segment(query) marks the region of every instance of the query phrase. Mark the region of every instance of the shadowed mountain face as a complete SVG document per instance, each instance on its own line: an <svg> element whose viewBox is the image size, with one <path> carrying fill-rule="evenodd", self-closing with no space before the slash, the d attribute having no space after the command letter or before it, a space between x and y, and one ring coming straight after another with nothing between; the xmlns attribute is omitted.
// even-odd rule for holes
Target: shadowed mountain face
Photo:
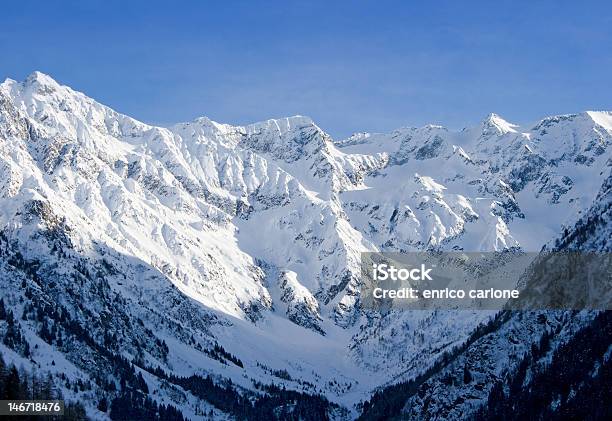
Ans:
<svg viewBox="0 0 612 421"><path fill-rule="evenodd" d="M421 377L420 383L439 381L426 398L400 389L394 413L429 414L435 399L450 399L444 375L472 352L485 354L482 384L518 363L532 343L550 331L569 338L598 318L594 313L510 316L481 311L393 312L383 315L360 308L360 253L370 251L461 250L467 251L564 249L609 251L609 228L612 113L592 112L547 118L528 127L517 127L492 113L478 126L454 133L442 127L402 128L388 134L360 133L336 142L309 118L298 116L241 126L222 125L205 118L167 128L149 126L114 111L36 71L23 82L8 80L0 85L0 280L4 310L0 323L4 361L50 374L66 399L82 401L90 418L118 417L130 406L171 405L193 420L205 415L217 418L356 417L375 389ZM457 418L486 402L491 388L473 386L460 403L438 403L432 416ZM515 338L520 347L498 342L518 326L530 327ZM484 337L494 342L489 349L474 351ZM562 343L552 339L551 351ZM98 408L102 398L110 407Z"/></svg>
<svg viewBox="0 0 612 421"><path fill-rule="evenodd" d="M479 420L512 419L608 419L612 413L608 397L611 384L612 311L557 311L504 311L497 314L490 322L477 327L462 345L451 350L436 362L425 374L379 390L364 406L360 419L385 419L395 417L414 419L458 419L467 418ZM611 253L612 246L612 171L605 179L593 204L572 227L568 227L552 247L552 251ZM528 281L541 284L542 280L535 276Z"/></svg>

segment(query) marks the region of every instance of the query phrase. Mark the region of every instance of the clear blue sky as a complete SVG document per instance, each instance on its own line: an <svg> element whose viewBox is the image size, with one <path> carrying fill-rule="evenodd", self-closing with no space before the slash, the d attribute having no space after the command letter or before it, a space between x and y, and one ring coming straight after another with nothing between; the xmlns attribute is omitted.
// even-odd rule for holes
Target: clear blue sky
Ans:
<svg viewBox="0 0 612 421"><path fill-rule="evenodd" d="M449 1L421 2L399 1L257 1L38 1L5 1L0 10L0 77L21 80L37 69L124 113L150 123L169 124L205 115L217 121L237 124L296 114L309 115L324 129L339 138L356 131L387 131L401 126L437 123L459 128L477 122L492 111L518 123L530 122L546 115L594 109L612 109L612 5L605 1Z"/></svg>

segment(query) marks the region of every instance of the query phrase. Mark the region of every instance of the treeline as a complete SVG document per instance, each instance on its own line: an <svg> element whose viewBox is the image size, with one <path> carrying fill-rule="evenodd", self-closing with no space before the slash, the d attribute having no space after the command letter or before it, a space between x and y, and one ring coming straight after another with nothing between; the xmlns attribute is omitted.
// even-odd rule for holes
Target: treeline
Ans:
<svg viewBox="0 0 612 421"><path fill-rule="evenodd" d="M612 312L605 311L598 314L592 322L555 350L549 363L542 363L537 360L548 351L549 336L545 335L538 346L534 346L529 354L524 356L515 372L495 384L489 394L487 404L478 411L475 417L476 421L496 420L500 419L511 420L536 419L557 420L573 419L606 420L612 419L612 361L608 351L612 341Z"/></svg>
<svg viewBox="0 0 612 421"><path fill-rule="evenodd" d="M241 368L244 367L243 363L239 358L225 350L222 346L217 343L216 342L212 349L203 349L203 353L204 352L212 358L222 363L227 365L226 360L231 362L235 365Z"/></svg>
<svg viewBox="0 0 612 421"><path fill-rule="evenodd" d="M463 344L443 353L441 357L429 368L423 373L410 380L392 385L380 390L373 394L369 401L365 401L362 406L362 412L358 420L375 420L388 419L400 416L403 408L407 400L417 392L423 383L438 373L454 360L468 347L482 337L495 331L509 318L510 312L504 311L499 313L485 324L479 325Z"/></svg>
<svg viewBox="0 0 612 421"><path fill-rule="evenodd" d="M172 406L158 405L146 395L150 392L141 372L137 371L134 364L124 357L111 351L105 346L100 345L80 323L71 317L68 311L59 304L54 308L41 302L34 297L30 296L31 302L24 306L24 320L33 315L30 319L35 320L41 324L38 335L49 344L61 348L65 339L74 342L78 341L87 344L96 354L99 364L106 366L106 372L114 375L118 380L118 385L112 380L93 374L93 380L104 391L111 401L109 409L107 398L102 398L98 405L98 411L107 412L110 408L110 418L116 420L153 420L158 421L175 420L180 421L184 419L180 411ZM106 342L114 340L107 337ZM10 311L7 315L7 321L10 317ZM143 414L139 419L136 414Z"/></svg>
<svg viewBox="0 0 612 421"><path fill-rule="evenodd" d="M180 410L170 405L157 404L154 400L137 390L126 389L119 394L112 402L110 406L110 419L120 421L186 421Z"/></svg>
<svg viewBox="0 0 612 421"><path fill-rule="evenodd" d="M597 230L609 223L609 213L612 206L612 202L607 202L602 201L595 209L596 213L590 212L584 217L577 222L573 228L565 227L561 236L555 240L555 250L565 249L572 245L571 249L577 249L586 242L595 237ZM606 179L606 183L610 184L610 179Z"/></svg>
<svg viewBox="0 0 612 421"><path fill-rule="evenodd" d="M123 325L96 336L100 328L109 328L80 303L89 295L110 308L121 308L124 304L119 297L112 294L102 274L94 273L96 269L82 261L70 263L74 269L69 273L71 289L61 290L58 286L64 281L45 269L39 261L26 259L6 241L6 237L0 231L0 258L8 263L8 277L14 280L20 279L23 296L19 297L20 315L14 314L15 309L9 309L6 300L0 300L0 316L7 323L0 323L0 338L7 346L26 358L31 358L31 350L23 331L26 324L44 341L69 358L75 352L87 356L90 363L82 369L87 371L91 379L90 384L80 387L78 379L72 382L60 376L59 381L78 392L95 388L99 391L97 408L115 420L128 420L150 419L156 420L185 419L178 408L159 404L151 397L149 389L140 369L144 369L190 392L195 396L238 419L264 420L327 420L329 412L338 407L322 396L290 391L270 385L261 388L263 393L244 392L229 381L217 385L210 377L197 376L183 377L168 375L161 370L148 370L141 355L158 353L164 361L168 351L167 345L138 323L132 323L127 314L118 319ZM205 352L217 360L243 368L244 363L217 343ZM133 347L134 360L129 360L120 354L125 345ZM58 243L52 252L62 257L71 251L64 248L64 244ZM120 333L139 328L144 334L131 337ZM57 299L57 293L65 293L66 304Z"/></svg>
<svg viewBox="0 0 612 421"><path fill-rule="evenodd" d="M13 312L10 310L7 311L5 306L4 299L0 297L0 321L6 321L7 325L6 330L2 338L2 343L8 347L14 350L21 355L27 358L31 356L30 346L22 332L20 324L15 318Z"/></svg>
<svg viewBox="0 0 612 421"><path fill-rule="evenodd" d="M237 418L251 421L264 420L299 420L303 421L312 420L329 420L329 411L337 407L323 396L319 395L312 395L270 385L265 386L265 395L258 395L245 391L243 395L238 392L234 384L229 379L223 384L218 384L209 376L192 375L187 378L165 373L161 368L148 369L158 377L166 380L171 383L181 387L196 396L208 402L220 410L230 414Z"/></svg>
<svg viewBox="0 0 612 421"><path fill-rule="evenodd" d="M51 375L42 376L35 373L30 373L23 369L19 369L13 364L7 366L2 356L0 354L0 399L5 400L63 400L61 392L55 386ZM19 417L20 420L35 421L48 420L79 421L87 419L84 407L80 402L65 402L65 410L63 416L35 416L23 415Z"/></svg>
<svg viewBox="0 0 612 421"><path fill-rule="evenodd" d="M21 285L24 295L18 299L23 309L19 319L7 305L4 298L0 298L0 339L5 345L25 358L31 358L31 350L23 332L22 323L29 323L36 333L43 341L64 353L70 353L79 347L93 358L93 363L87 370L102 393L97 405L97 409L110 415L112 419L125 420L139 419L164 420L183 420L181 412L172 406L159 405L148 396L149 390L141 372L136 370L135 364L118 353L121 343L117 335L104 334L102 344L94 338L92 329L87 328L85 322L77 319L78 313L73 316L70 311L53 297L53 289L57 284L57 280L47 279L48 273L40 271L41 263L35 260L27 260L16 250L11 250L3 232L0 232L0 258L5 259L9 266L8 276L19 279L23 274ZM85 282L105 288L100 276L94 279L86 265L79 261L70 275L74 281L81 285ZM64 387L78 391L92 390L91 382L77 379L73 383L61 373L57 381ZM8 391L15 396L27 396L23 383L20 389L15 388L15 373L21 374L15 370L8 370L9 385L2 389L2 393ZM155 338L154 343L164 360L169 348L164 341ZM78 410L77 414L83 417L73 419L85 419L83 407L80 403L75 406L66 407L67 411ZM77 302L78 310L84 316L89 316L86 309ZM97 295L106 300L108 293L103 292ZM47 394L42 394L40 399L53 399ZM140 351L140 343L131 342ZM54 246L57 254L63 250ZM139 418L135 417L137 413L144 414ZM59 396L59 390L52 396ZM148 330L148 337L153 334Z"/></svg>
<svg viewBox="0 0 612 421"><path fill-rule="evenodd" d="M32 301L24 303L24 312L21 320L32 320L38 322L41 326L37 333L39 337L49 344L61 349L65 341L74 343L79 342L86 344L90 349L96 353L100 363L105 365L105 372L114 374L119 380L120 389L127 387L147 393L148 387L141 374L136 372L134 364L122 356L114 353L104 346L100 345L80 323L71 317L69 312L59 303L53 308L32 296L30 290L26 290L26 295ZM14 318L12 311L6 311L4 300L0 298L0 320L6 320L7 328L2 342L7 346L25 357L30 357L30 348L22 333L19 321ZM107 392L114 392L116 388L115 382L110 382L104 377L93 374L93 380Z"/></svg>

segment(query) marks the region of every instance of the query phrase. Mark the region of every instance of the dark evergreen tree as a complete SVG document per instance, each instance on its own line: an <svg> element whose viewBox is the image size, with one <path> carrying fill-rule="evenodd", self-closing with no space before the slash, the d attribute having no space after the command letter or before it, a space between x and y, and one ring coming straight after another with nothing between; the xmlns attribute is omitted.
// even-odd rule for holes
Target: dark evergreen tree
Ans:
<svg viewBox="0 0 612 421"><path fill-rule="evenodd" d="M4 388L5 393L3 399L11 400L20 399L20 388L21 384L18 371L15 366L11 366L8 371L5 381Z"/></svg>
<svg viewBox="0 0 612 421"><path fill-rule="evenodd" d="M106 398L105 399L104 397L99 400L97 407L98 410L105 413L108 409L108 404Z"/></svg>
<svg viewBox="0 0 612 421"><path fill-rule="evenodd" d="M465 364L463 370L463 380L464 384L468 384L468 383L472 382L473 379L468 367L467 368L467 364Z"/></svg>

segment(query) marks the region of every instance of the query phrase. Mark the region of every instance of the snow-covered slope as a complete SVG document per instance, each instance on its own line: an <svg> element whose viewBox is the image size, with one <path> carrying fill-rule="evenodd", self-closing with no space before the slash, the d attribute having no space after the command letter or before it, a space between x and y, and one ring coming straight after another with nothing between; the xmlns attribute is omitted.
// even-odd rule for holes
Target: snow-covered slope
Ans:
<svg viewBox="0 0 612 421"><path fill-rule="evenodd" d="M526 311L502 312L484 329L475 331L465 349L458 349L443 361L437 361L438 369L427 378L415 382L411 388L394 386L380 393L363 415L363 419L376 419L384 412L386 417L401 415L410 419L494 419L500 416L516 419L537 418L540 410L552 419L583 418L598 407L610 409L607 403L597 403L598 393L609 394L609 390L589 389L590 382L599 377L600 385L610 382L609 373L610 356L612 328L609 311ZM609 172L593 204L576 223L548 247L556 251L590 251L609 254L612 248L612 172ZM491 407L508 405L508 414L495 413ZM397 402L396 406L385 404L381 402ZM551 381L550 385L540 384L543 380ZM564 370L561 376L553 370Z"/></svg>
<svg viewBox="0 0 612 421"><path fill-rule="evenodd" d="M157 366L175 375L210 374L220 381L230 378L234 389L257 393L255 384L272 382L312 394L320 393L350 410L376 387L421 372L447 349L466 340L475 327L492 315L485 312L422 312L383 317L361 309L359 302L361 251L459 250L481 251L517 248L536 252L570 226L590 207L611 165L612 113L592 112L547 118L528 127L518 127L493 114L476 127L456 132L437 126L400 129L389 134L358 134L336 143L309 118L299 116L234 127L204 118L166 128L150 126L118 113L36 71L23 82L8 80L0 85L0 226L3 250L0 275L6 303L19 315L26 313L20 326L28 340L41 342L30 358L38 364L56 354L76 375L96 382L112 354L122 355L145 373L145 381L154 389L163 380L145 369ZM59 303L72 321L90 331L92 343L81 344L91 357L83 361L80 350L52 340L44 345L39 339L42 320L28 316L33 302ZM156 399L183 408L185 415L196 415L200 399L183 388L184 400L163 392ZM19 350L1 349L20 362Z"/></svg>

